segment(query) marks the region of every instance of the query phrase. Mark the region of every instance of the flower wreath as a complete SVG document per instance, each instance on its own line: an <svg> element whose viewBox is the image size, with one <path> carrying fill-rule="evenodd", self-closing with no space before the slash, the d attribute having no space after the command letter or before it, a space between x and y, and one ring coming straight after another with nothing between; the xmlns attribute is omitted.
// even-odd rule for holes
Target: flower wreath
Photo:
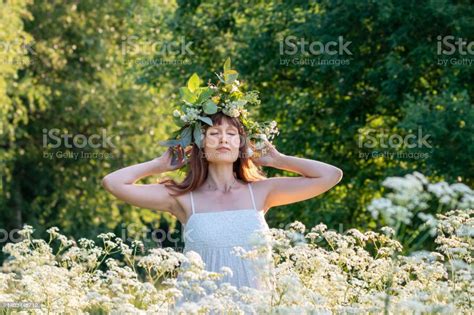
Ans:
<svg viewBox="0 0 474 315"><path fill-rule="evenodd" d="M213 126L212 120L208 116L216 113L220 111L226 115L232 117L238 117L242 123L247 134L247 141L254 143L256 150L261 150L266 147L265 140L272 141L275 136L279 134L276 121L272 121L258 122L251 119L245 106L252 105L260 105L258 94L256 90L245 92L240 90L241 82L237 80L239 73L235 70L231 69L231 61L228 57L223 66L223 73L217 74L218 80L217 85L209 82L207 87L200 87L202 81L195 72L189 79L186 86L179 89L181 97L181 106L173 111L173 120L181 128L172 133L173 137L165 141L161 141L160 145L173 148L173 157L176 157L176 148L178 145L184 148L194 143L200 148L202 148L202 141L204 138L202 126L203 123ZM253 151L249 148L248 156L254 156ZM185 156L185 161L190 157Z"/></svg>

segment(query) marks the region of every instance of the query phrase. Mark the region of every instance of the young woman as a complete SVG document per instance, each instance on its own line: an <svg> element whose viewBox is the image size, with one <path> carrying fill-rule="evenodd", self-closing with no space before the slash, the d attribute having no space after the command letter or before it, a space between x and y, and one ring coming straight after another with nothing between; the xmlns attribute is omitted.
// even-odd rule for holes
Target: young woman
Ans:
<svg viewBox="0 0 474 315"><path fill-rule="evenodd" d="M202 150L194 143L191 149L185 151L181 148L179 160L176 165L171 165L171 153L170 148L161 156L153 160L118 170L104 177L103 184L106 189L118 198L134 206L169 212L177 218L185 227L184 232L185 252L192 250L200 254L205 264L206 270L221 272L221 267L226 266L232 269L233 274L225 276L220 282L229 282L238 287L246 286L256 288L263 288L256 270L249 261L232 254L232 248L237 245L250 250L249 239L255 231L269 229L264 216L272 207L299 202L320 195L334 186L341 180L343 173L339 168L319 161L290 156L280 153L270 142L266 141L268 152L260 157L247 157L249 144L241 139L246 139L245 131L239 119L219 112L210 116L214 126L205 125ZM175 170L185 165L183 155L191 152L189 170L181 184L169 178L157 184L143 185L134 184L142 177ZM262 166L273 167L298 173L303 176L297 177L280 177L266 178L260 168Z"/></svg>

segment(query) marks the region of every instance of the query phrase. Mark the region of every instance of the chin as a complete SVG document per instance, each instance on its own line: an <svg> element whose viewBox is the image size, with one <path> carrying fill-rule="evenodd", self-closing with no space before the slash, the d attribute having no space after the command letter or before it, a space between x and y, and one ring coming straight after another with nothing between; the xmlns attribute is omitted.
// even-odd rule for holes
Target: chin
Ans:
<svg viewBox="0 0 474 315"><path fill-rule="evenodd" d="M234 163L238 158L238 152L236 153L229 151L231 152L225 152L224 154L221 152L215 151L210 158L207 158L208 162L217 163Z"/></svg>
<svg viewBox="0 0 474 315"><path fill-rule="evenodd" d="M226 158L217 158L210 160L208 158L208 162L214 163L218 164L216 163L233 163L238 159Z"/></svg>

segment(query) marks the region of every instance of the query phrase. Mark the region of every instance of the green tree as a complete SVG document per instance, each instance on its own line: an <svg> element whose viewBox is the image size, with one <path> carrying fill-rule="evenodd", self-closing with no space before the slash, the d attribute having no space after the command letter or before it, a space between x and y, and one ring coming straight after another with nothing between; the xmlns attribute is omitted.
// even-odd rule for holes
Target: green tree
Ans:
<svg viewBox="0 0 474 315"><path fill-rule="evenodd" d="M472 184L472 165L469 161L473 143L469 135L468 117L472 117L472 86L468 84L473 75L472 67L443 66L438 64L438 59L446 57L437 53L438 36L452 35L458 38L469 38L473 27L469 17L473 15L473 8L466 0L457 3L430 1L391 1L363 2L355 1L246 1L242 2L220 1L218 5L212 1L180 1L171 25L174 38L185 36L187 41L192 41L198 54L192 58L192 63L165 73L162 69L148 68L148 78L163 76L163 81L183 82L190 73L197 72L201 76L210 75L229 55L248 85L261 91L262 103L259 112L263 119L276 119L281 127L281 134L275 144L285 153L318 159L342 167L345 175L343 181L334 189L320 197L269 212L270 222L289 222L299 219L310 225L323 221L333 228L343 224L345 229L353 226L374 227L374 222L367 213L366 206L370 200L380 194L380 182L387 176L419 170L429 176L457 178ZM423 127L426 133L436 133L434 120L439 118L451 126L450 132L456 134L455 147L470 148L457 154L456 167L443 167L450 162L449 155L438 152L444 148L443 138L448 136L447 130L433 138L433 147L428 159L379 157L375 158L362 158L360 154L380 151L399 153L414 151L402 146L383 147L380 137L396 135L402 138L416 131L412 123ZM428 114L421 109L411 106L413 99L435 102L431 95L440 95L442 91L448 95L464 95L450 100L447 111L429 114L424 123L413 120L413 112ZM312 42L339 42L350 42L347 50L335 54L311 54L309 47ZM283 65L282 59L320 59L334 65ZM363 146L367 132L372 132L380 139L371 150ZM453 117L454 108L462 108L466 119ZM347 60L348 64L337 65L337 60ZM268 169L269 176L281 172ZM465 161L471 165L467 168L462 166ZM286 45L288 40L296 46ZM423 153L425 148L416 148Z"/></svg>
<svg viewBox="0 0 474 315"><path fill-rule="evenodd" d="M150 223L154 228L161 217L143 209L139 211L108 194L100 185L102 177L112 170L161 155L164 149L157 144L169 131L167 103L167 91L141 85L137 81L135 61L137 51L143 59L148 53L145 48L143 32L150 20L158 21L164 17L166 12L153 10L156 4L147 1L129 2L106 1L99 4L94 1L67 2L61 1L40 1L26 8L24 4L2 4L2 10L17 13L1 23L11 25L6 42L26 35L33 40L33 51L28 52L29 64L17 68L3 64L9 72L2 72L1 80L9 85L1 90L3 111L9 115L3 127L2 147L10 149L1 153L7 176L3 175L2 226L9 230L17 228L26 222L42 230L54 225L76 238L96 235L102 231L113 231L122 236L123 223L143 227ZM13 30L24 22L24 30L17 34ZM31 18L19 20L22 15Z"/></svg>

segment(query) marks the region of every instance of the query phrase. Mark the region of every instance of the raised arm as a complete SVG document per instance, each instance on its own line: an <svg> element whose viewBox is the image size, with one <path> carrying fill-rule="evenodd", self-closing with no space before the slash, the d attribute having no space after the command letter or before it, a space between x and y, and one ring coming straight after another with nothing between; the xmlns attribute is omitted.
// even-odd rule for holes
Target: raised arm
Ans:
<svg viewBox="0 0 474 315"><path fill-rule="evenodd" d="M178 210L178 206L175 198L169 195L166 187L162 184L135 184L135 182L144 177L170 171L178 168L183 165L182 155L179 156L178 164L174 165L171 164L171 149L168 149L161 157L145 162L123 168L115 171L105 176L102 180L102 184L104 188L119 199L124 201L132 205L139 207L169 212L175 215Z"/></svg>
<svg viewBox="0 0 474 315"><path fill-rule="evenodd" d="M268 143L270 150L266 156L256 160L257 164L295 172L303 175L299 177L275 177L266 179L257 183L262 187L265 198L264 207L265 211L272 207L294 203L315 197L327 191L338 183L339 183L343 176L342 170L332 165L320 161L290 156L278 152L272 144Z"/></svg>

